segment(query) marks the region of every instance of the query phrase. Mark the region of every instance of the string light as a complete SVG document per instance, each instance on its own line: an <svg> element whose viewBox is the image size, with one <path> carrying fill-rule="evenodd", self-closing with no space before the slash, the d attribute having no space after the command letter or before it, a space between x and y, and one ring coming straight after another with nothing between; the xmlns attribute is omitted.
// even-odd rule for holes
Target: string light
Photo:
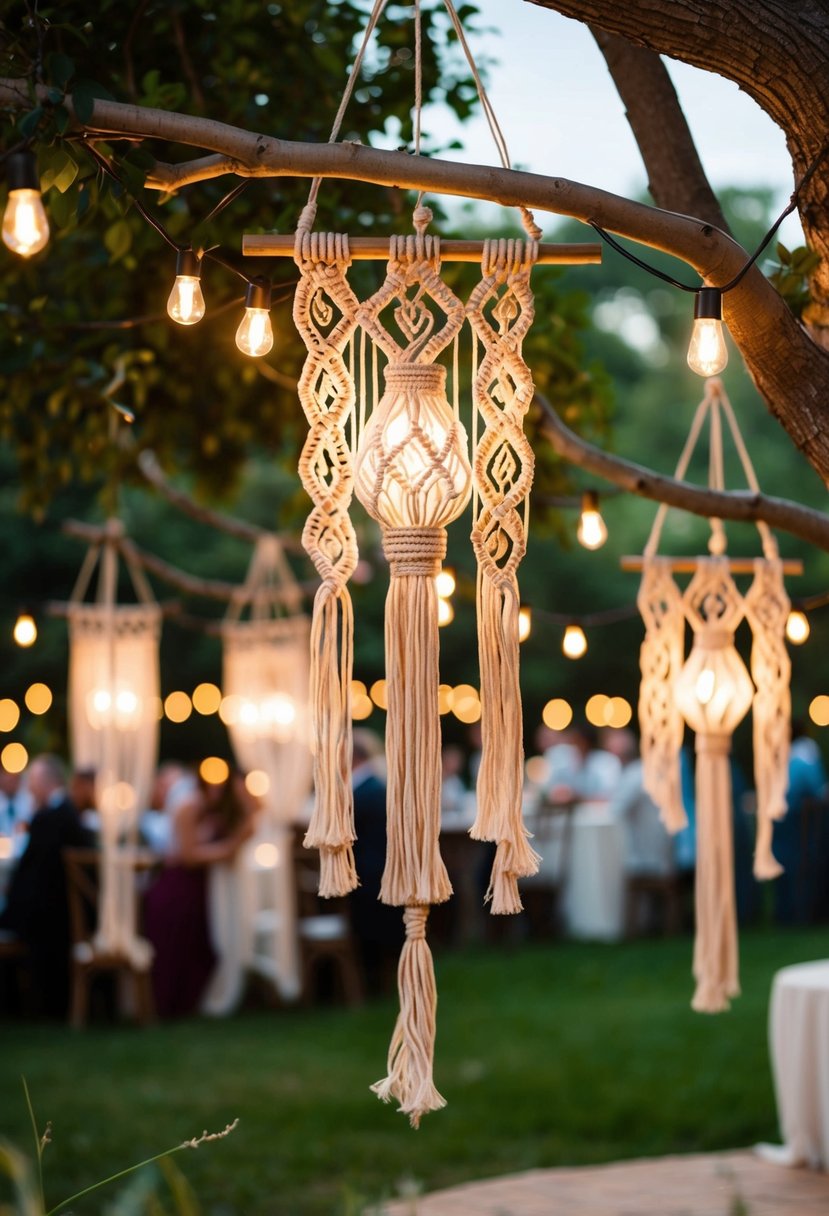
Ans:
<svg viewBox="0 0 829 1216"><path fill-rule="evenodd" d="M179 250L177 256L175 281L167 302L167 312L171 319L179 324L187 326L195 324L203 318L206 308L200 280L201 274L201 260L191 248Z"/></svg>
<svg viewBox="0 0 829 1216"><path fill-rule="evenodd" d="M582 546L589 550L595 550L599 548L606 542L608 534L606 525L600 512L598 494L592 490L588 490L582 495L581 513L577 533L577 539Z"/></svg>
<svg viewBox="0 0 829 1216"><path fill-rule="evenodd" d="M2 240L14 254L27 258L42 250L48 242L50 233L48 221L42 200L36 158L30 150L24 150L10 155L7 160L7 177L9 194L2 225Z"/></svg>
<svg viewBox="0 0 829 1216"><path fill-rule="evenodd" d="M13 639L18 646L22 648L26 648L32 645L37 639L37 627L33 616L26 610L22 610L18 616L13 629Z"/></svg>
<svg viewBox="0 0 829 1216"><path fill-rule="evenodd" d="M435 585L438 596L442 599L448 599L454 592L456 588L456 577L454 572L450 567L446 567L439 572L435 579Z"/></svg>
<svg viewBox="0 0 829 1216"><path fill-rule="evenodd" d="M454 620L454 608L450 600L442 598L438 599L438 624L440 628L448 625Z"/></svg>
<svg viewBox="0 0 829 1216"><path fill-rule="evenodd" d="M788 616L785 630L787 639L794 645L801 645L807 640L810 634L810 625L806 614L799 610L791 610Z"/></svg>
<svg viewBox="0 0 829 1216"><path fill-rule="evenodd" d="M583 657L588 648L586 636L581 626L577 624L571 624L566 627L562 643L562 652L564 656L574 660Z"/></svg>
<svg viewBox="0 0 829 1216"><path fill-rule="evenodd" d="M531 633L532 627L532 612L530 607L526 605L519 608L518 627L518 635L519 643L522 643L528 639Z"/></svg>
<svg viewBox="0 0 829 1216"><path fill-rule="evenodd" d="M245 304L245 314L236 332L236 345L244 353L252 357L262 357L272 349L274 339L270 315L272 288L267 280L260 278L249 283L247 290Z"/></svg>
<svg viewBox="0 0 829 1216"><path fill-rule="evenodd" d="M695 301L694 322L687 357L688 366L700 376L707 377L719 374L726 367L728 360L728 353L724 337L722 321L722 293L718 288L704 287L697 292Z"/></svg>

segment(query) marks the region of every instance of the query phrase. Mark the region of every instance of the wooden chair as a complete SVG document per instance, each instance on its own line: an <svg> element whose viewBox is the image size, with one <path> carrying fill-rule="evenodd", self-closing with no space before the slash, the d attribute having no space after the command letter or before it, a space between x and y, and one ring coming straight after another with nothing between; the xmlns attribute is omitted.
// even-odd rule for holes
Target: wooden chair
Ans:
<svg viewBox="0 0 829 1216"><path fill-rule="evenodd" d="M634 937L642 935L643 909L647 911L655 906L658 910L654 919L657 924L661 923L663 936L673 936L682 932L684 926L686 899L688 888L684 876L676 871L665 875L649 874L629 874L626 879L625 898L625 937Z"/></svg>
<svg viewBox="0 0 829 1216"><path fill-rule="evenodd" d="M70 1024L77 1029L83 1027L88 1019L91 984L95 976L104 973L111 973L120 981L129 980L132 988L134 1013L137 1021L143 1025L153 1022L155 1017L150 971L139 969L125 954L101 951L95 946L94 937L98 903L100 852L94 849L71 848L63 850L63 860L66 877L71 936L71 983Z"/></svg>
<svg viewBox="0 0 829 1216"><path fill-rule="evenodd" d="M318 991L320 974L324 966L331 969L345 1004L351 1006L361 1005L365 998L365 987L352 930L347 899L321 900L317 894L319 875L319 854L314 850L304 849L300 841L294 851L294 862L299 916L298 927L302 972L302 1002L309 1005Z"/></svg>
<svg viewBox="0 0 829 1216"><path fill-rule="evenodd" d="M31 1001L31 987L29 969L29 954L27 945L11 931L0 929L0 969L2 969L2 1005L7 1013L10 1009L20 1015L28 1012Z"/></svg>

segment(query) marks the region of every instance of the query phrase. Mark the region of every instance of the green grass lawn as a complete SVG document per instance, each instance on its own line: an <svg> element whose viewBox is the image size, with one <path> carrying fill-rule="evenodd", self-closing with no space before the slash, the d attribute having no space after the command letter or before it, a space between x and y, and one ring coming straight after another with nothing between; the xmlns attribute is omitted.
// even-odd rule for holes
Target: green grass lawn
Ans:
<svg viewBox="0 0 829 1216"><path fill-rule="evenodd" d="M777 1135L767 1047L767 1006L772 975L782 965L829 955L827 930L744 934L741 941L743 994L728 1014L710 1018L690 1012L690 940L679 939L608 946L553 943L442 954L437 960L440 999L436 1080L449 1105L412 1131L404 1117L378 1102L367 1086L384 1074L386 1046L396 1011L391 999L354 1012L337 1009L251 1013L223 1022L195 1021L146 1030L98 1025L80 1034L61 1027L2 1025L0 1133L27 1147L31 1139L19 1079L25 1073L40 1122L51 1119L54 1139L46 1158L47 1205L132 1161L239 1117L233 1136L178 1157L206 1216L340 1216L394 1194L406 1178L427 1189L529 1168L608 1161L626 1157L742 1146ZM74 1206L77 1215L109 1211L102 1193Z"/></svg>

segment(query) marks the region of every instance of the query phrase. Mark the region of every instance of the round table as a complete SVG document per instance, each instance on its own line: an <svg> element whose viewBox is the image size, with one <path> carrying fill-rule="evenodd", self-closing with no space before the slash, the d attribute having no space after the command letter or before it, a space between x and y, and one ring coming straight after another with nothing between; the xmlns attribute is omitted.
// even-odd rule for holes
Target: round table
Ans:
<svg viewBox="0 0 829 1216"><path fill-rule="evenodd" d="M785 1164L798 1165L807 1164L815 1168L829 1168L829 961L816 961L785 967L775 975L770 1003L769 1030L771 1056L778 1112L784 1148L769 1152L768 1146L760 1146L761 1153Z"/></svg>

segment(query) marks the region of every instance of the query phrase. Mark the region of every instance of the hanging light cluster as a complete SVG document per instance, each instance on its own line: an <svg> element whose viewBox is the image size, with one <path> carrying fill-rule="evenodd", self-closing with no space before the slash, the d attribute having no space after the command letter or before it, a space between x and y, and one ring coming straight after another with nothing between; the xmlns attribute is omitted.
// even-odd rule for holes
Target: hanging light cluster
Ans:
<svg viewBox="0 0 829 1216"><path fill-rule="evenodd" d="M273 348L274 337L270 313L272 298L272 284L262 276L247 281L244 315L236 331L236 344L239 350L251 357L262 357ZM167 313L173 321L184 326L195 325L205 316L206 306L201 284L202 258L190 247L178 250L174 284L167 301Z"/></svg>
<svg viewBox="0 0 829 1216"><path fill-rule="evenodd" d="M790 605L783 583L784 564L779 557L776 541L766 524L758 523L764 556L748 561L729 560L725 555L726 539L721 520L711 519L710 555L689 560L657 556L658 544L667 508L661 505L645 550L638 603L647 631L642 645L639 715L645 788L660 808L665 826L674 833L687 824L681 793L680 752L686 723L696 734L696 937L693 968L696 985L692 1006L703 1013L723 1011L739 990L732 833L732 795L729 756L732 733L751 708L753 717L757 826L754 872L758 879L774 878L782 871L772 852L772 825L785 814L790 728L790 666L784 639ZM710 488L723 490L722 417L727 421L751 491L760 490L729 400L719 380L709 380L675 474L683 479L705 418L711 422ZM735 647L735 631L744 619L752 632L751 673ZM736 572L753 573L753 580L745 596L739 591L733 577ZM674 570L690 570L693 578L683 592L673 579ZM694 635L690 654L685 658L686 622Z"/></svg>

